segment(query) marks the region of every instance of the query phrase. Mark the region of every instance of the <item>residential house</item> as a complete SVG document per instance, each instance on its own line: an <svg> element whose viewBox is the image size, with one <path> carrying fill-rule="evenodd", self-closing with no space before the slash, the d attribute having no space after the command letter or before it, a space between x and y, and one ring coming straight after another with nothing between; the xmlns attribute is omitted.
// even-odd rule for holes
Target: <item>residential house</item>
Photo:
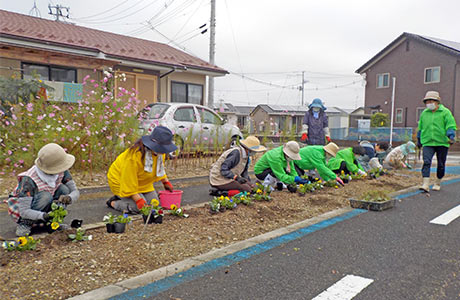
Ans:
<svg viewBox="0 0 460 300"><path fill-rule="evenodd" d="M425 108L422 100L426 92L430 90L435 90L439 92L442 99L442 103L451 110L455 117L460 115L460 43L409 33L403 33L358 69L355 72L364 76L367 82L365 90L365 101L366 113L374 113L378 111L369 107L380 107L379 111L391 115L393 82L393 78L396 78L394 112L394 127L416 127L420 114Z"/></svg>
<svg viewBox="0 0 460 300"><path fill-rule="evenodd" d="M66 97L54 100L75 101L83 90L82 83L84 77L90 75L100 79L103 71L111 69L116 73L126 73L126 81L119 85L130 90L134 87L138 92L138 98L149 103L160 102L184 102L206 105L206 76L224 76L227 71L165 44L55 21L48 20L2 10L0 10L0 76L9 76L16 75L28 78L36 74L55 88L67 89Z"/></svg>
<svg viewBox="0 0 460 300"><path fill-rule="evenodd" d="M246 130L250 133L253 133L255 130L253 122L252 123L250 115L253 110L254 110L255 106L235 106L237 119L237 125L240 129L241 130Z"/></svg>
<svg viewBox="0 0 460 300"><path fill-rule="evenodd" d="M219 103L214 105L214 110L222 117L223 117L226 122L232 125L237 126L237 123L238 119L236 114L237 112L236 108L230 103L225 103L222 101Z"/></svg>
<svg viewBox="0 0 460 300"><path fill-rule="evenodd" d="M260 104L254 108L250 115L255 125L255 133L262 133L267 132L271 134L276 134L282 132L291 131L293 128L297 134L302 130L302 124L304 116L309 107L305 106L273 105L267 104ZM329 128L348 128L348 113L336 107L327 107L326 113L328 117L329 124Z"/></svg>

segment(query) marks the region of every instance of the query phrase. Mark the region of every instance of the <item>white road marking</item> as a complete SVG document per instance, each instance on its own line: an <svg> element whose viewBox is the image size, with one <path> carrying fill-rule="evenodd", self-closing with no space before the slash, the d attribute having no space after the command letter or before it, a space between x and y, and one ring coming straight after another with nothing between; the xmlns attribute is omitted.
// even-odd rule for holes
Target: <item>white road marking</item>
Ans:
<svg viewBox="0 0 460 300"><path fill-rule="evenodd" d="M430 223L434 224L443 225L447 225L454 220L459 217L460 217L460 205L459 205L455 207L446 212L441 215L430 221Z"/></svg>
<svg viewBox="0 0 460 300"><path fill-rule="evenodd" d="M348 300L353 298L374 281L373 279L369 279L353 275L347 275L323 292L311 300Z"/></svg>

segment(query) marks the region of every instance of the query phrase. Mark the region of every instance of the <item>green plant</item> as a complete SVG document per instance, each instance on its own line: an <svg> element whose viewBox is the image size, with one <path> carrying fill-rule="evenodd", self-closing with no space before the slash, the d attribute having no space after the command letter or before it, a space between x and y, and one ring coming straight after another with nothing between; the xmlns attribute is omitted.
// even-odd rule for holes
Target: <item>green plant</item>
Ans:
<svg viewBox="0 0 460 300"><path fill-rule="evenodd" d="M388 114L382 113L376 113L372 115L371 120L371 127L388 127L390 122L390 120Z"/></svg>
<svg viewBox="0 0 460 300"><path fill-rule="evenodd" d="M334 179L324 182L324 184L323 185L327 187L332 187L337 188L339 187L336 180Z"/></svg>
<svg viewBox="0 0 460 300"><path fill-rule="evenodd" d="M67 210L64 207L53 202L51 205L51 212L49 212L49 216L51 217L47 224L50 225L51 223L51 228L54 230L58 229L63 222L64 219L67 214Z"/></svg>
<svg viewBox="0 0 460 300"><path fill-rule="evenodd" d="M170 213L175 216L177 216L187 218L189 217L189 215L184 213L184 209L180 208L179 209L175 204L171 205Z"/></svg>
<svg viewBox="0 0 460 300"><path fill-rule="evenodd" d="M375 179L380 177L381 176L385 174L385 171L382 169L378 168L374 168L374 169L369 170L367 173L370 178L375 178Z"/></svg>
<svg viewBox="0 0 460 300"><path fill-rule="evenodd" d="M128 216L128 214L124 213L126 214L120 215L118 215L115 220L115 222L120 223L128 223L132 221L132 218Z"/></svg>
<svg viewBox="0 0 460 300"><path fill-rule="evenodd" d="M265 186L259 183L256 183L253 188L252 192L250 195L253 200L260 201L270 201L271 199L271 195L270 197L271 191L271 187L269 186Z"/></svg>
<svg viewBox="0 0 460 300"><path fill-rule="evenodd" d="M6 241L2 243L2 247L8 251L18 251L35 250L38 243L40 243L40 239L36 240L33 237L29 236L24 236L18 238L17 242L12 241L10 242L6 242Z"/></svg>
<svg viewBox="0 0 460 300"><path fill-rule="evenodd" d="M372 191L368 191L362 194L360 199L364 201L375 202L382 202L387 201L391 199L388 192L386 191L374 190L370 190Z"/></svg>
<svg viewBox="0 0 460 300"><path fill-rule="evenodd" d="M212 212L219 212L221 208L221 203L218 197L215 197L211 200L210 204L210 208Z"/></svg>
<svg viewBox="0 0 460 300"><path fill-rule="evenodd" d="M85 230L81 228L77 228L76 233L74 234L70 234L68 235L69 239L70 239L74 242L88 240L92 240L92 235L87 236L83 235L85 234Z"/></svg>
<svg viewBox="0 0 460 300"><path fill-rule="evenodd" d="M111 213L109 212L108 214L103 217L103 222L106 224L111 224L115 223L115 216Z"/></svg>

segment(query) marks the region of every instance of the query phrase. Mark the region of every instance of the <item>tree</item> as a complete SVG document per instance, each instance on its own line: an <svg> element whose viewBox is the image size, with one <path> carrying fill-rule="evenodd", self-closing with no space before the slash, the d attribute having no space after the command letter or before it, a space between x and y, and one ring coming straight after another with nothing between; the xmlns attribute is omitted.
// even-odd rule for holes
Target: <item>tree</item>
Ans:
<svg viewBox="0 0 460 300"><path fill-rule="evenodd" d="M371 127L388 127L390 122L390 120L388 114L382 113L376 113L372 115L371 120Z"/></svg>

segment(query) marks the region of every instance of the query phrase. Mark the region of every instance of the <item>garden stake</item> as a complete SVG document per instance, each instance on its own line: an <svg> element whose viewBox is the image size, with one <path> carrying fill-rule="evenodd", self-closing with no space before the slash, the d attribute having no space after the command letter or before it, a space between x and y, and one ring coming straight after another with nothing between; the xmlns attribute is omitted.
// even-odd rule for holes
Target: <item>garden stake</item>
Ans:
<svg viewBox="0 0 460 300"><path fill-rule="evenodd" d="M148 216L143 228L141 234L141 236L143 236L145 229L148 224L149 220L150 220L153 209L151 209Z"/></svg>

